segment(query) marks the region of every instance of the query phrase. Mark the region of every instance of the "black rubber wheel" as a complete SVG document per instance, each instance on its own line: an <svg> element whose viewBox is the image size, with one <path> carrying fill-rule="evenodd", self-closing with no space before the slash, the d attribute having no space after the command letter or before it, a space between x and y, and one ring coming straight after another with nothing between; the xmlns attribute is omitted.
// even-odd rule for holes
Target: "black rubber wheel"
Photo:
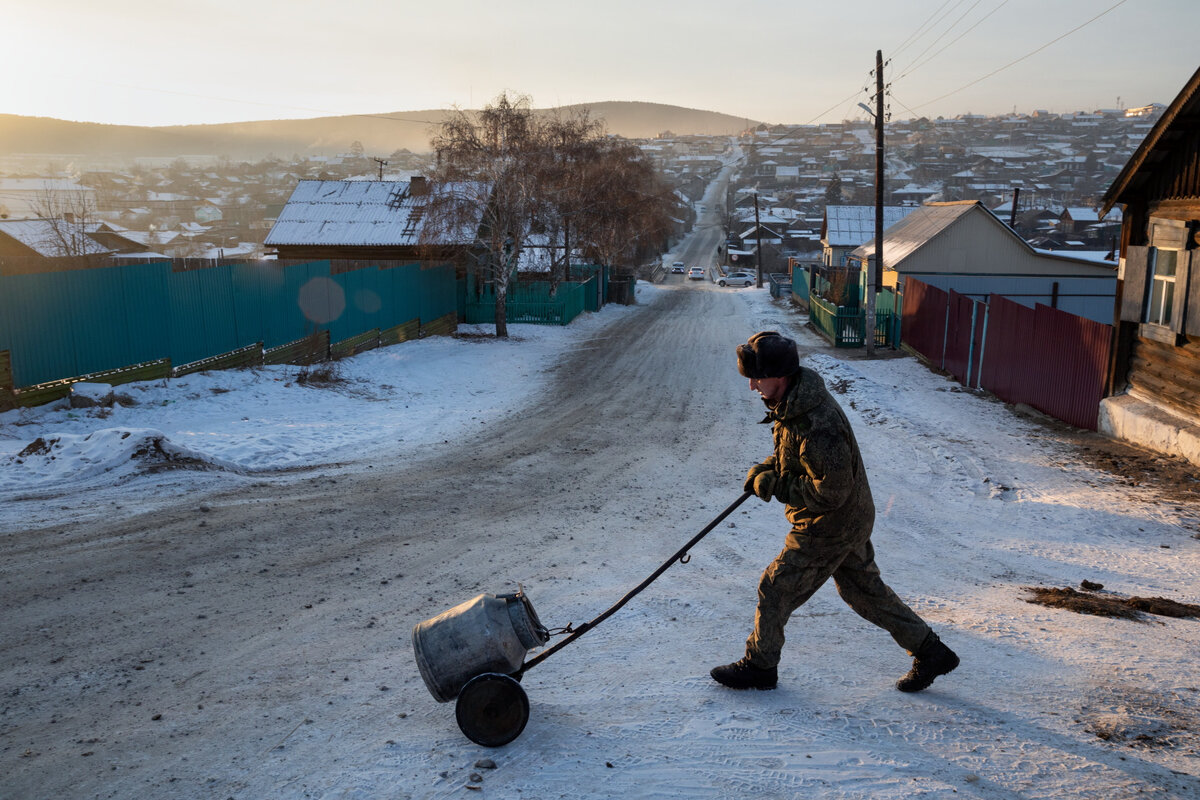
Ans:
<svg viewBox="0 0 1200 800"><path fill-rule="evenodd" d="M510 676L498 673L485 673L471 679L459 693L456 703L456 720L464 735L477 744L487 747L500 747L514 740L522 733L529 719L529 702L526 694L519 682Z"/></svg>

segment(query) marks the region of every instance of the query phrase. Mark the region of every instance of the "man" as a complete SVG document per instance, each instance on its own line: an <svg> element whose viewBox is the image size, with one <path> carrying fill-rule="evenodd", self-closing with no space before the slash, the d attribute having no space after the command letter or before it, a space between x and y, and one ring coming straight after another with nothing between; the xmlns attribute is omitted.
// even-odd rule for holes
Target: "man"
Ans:
<svg viewBox="0 0 1200 800"><path fill-rule="evenodd" d="M744 659L711 670L713 679L734 689L774 689L777 683L777 673L787 620L831 576L841 597L862 617L886 630L914 659L911 670L895 684L903 692L921 691L958 666L959 658L881 579L870 540L875 510L861 455L848 420L818 374L799 365L796 342L773 331L763 331L737 348L738 371L749 380L750 389L759 392L768 411L765 421L773 424L774 454L749 470L744 488L766 501L778 500L786 505L786 517L792 526L781 554L766 568L760 581L754 629L747 642Z"/></svg>

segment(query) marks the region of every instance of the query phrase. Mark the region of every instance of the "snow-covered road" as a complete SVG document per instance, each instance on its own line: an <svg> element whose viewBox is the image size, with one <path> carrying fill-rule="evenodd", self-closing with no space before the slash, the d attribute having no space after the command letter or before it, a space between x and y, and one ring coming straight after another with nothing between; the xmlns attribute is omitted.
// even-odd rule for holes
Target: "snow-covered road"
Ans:
<svg viewBox="0 0 1200 800"><path fill-rule="evenodd" d="M513 326L514 342L470 337L409 342L342 362L342 382L323 389L297 384L295 370L224 373L127 388L137 404L107 412L51 409L0 414L0 690L0 771L3 797L610 798L614 797L1031 798L1200 797L1200 620L1148 617L1142 622L1087 616L1027 603L1026 587L1103 583L1106 591L1200 603L1196 509L1089 466L1061 431L970 393L906 356L864 360L833 351L764 290L639 285L639 307L605 309L562 330ZM453 705L434 703L417 673L408 639L412 625L480 592L509 592L520 582L550 627L586 621L613 604L739 494L744 470L770 450L759 402L735 371L732 347L764 327L790 332L839 398L856 428L880 512L874 542L885 579L960 652L964 664L925 693L904 696L891 686L910 662L885 633L856 617L828 585L794 615L776 692L734 693L712 683L708 668L739 657L752 620L758 574L783 543L783 510L752 499L618 614L526 675L532 717L520 739L495 751L472 745L455 727ZM146 471L127 443L150 430L165 449L221 469Z"/></svg>

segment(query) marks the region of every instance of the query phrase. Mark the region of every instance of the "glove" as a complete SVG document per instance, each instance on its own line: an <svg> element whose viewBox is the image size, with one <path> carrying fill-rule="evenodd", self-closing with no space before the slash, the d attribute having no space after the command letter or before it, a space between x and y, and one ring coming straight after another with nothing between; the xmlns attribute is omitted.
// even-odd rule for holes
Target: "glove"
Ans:
<svg viewBox="0 0 1200 800"><path fill-rule="evenodd" d="M775 491L780 478L780 474L773 469L768 468L754 476L752 480L752 486L749 490L763 500L769 502L774 499Z"/></svg>
<svg viewBox="0 0 1200 800"><path fill-rule="evenodd" d="M754 481L757 476L762 473L773 470L773 466L769 463L760 463L752 466L748 472L742 489L747 492L754 492Z"/></svg>

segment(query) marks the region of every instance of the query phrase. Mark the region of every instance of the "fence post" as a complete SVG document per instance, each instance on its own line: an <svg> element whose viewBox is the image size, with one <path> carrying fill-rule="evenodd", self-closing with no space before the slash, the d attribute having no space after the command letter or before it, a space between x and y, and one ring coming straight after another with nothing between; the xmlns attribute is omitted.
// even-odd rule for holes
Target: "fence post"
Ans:
<svg viewBox="0 0 1200 800"><path fill-rule="evenodd" d="M990 314L990 304L984 303L984 310L983 329L981 338L980 353L977 378L977 384L976 388L982 390L982 371L984 363L984 357L986 348L988 323Z"/></svg>
<svg viewBox="0 0 1200 800"><path fill-rule="evenodd" d="M944 319L943 342L940 368L944 370L945 368L945 357L947 345L949 316L950 312L950 302L949 295L947 292L947 301L944 307Z"/></svg>
<svg viewBox="0 0 1200 800"><path fill-rule="evenodd" d="M964 384L968 390L970 387L971 369L972 365L974 346L974 335L977 316L978 302L972 298L972 309L970 326L969 331L969 338L967 360Z"/></svg>

